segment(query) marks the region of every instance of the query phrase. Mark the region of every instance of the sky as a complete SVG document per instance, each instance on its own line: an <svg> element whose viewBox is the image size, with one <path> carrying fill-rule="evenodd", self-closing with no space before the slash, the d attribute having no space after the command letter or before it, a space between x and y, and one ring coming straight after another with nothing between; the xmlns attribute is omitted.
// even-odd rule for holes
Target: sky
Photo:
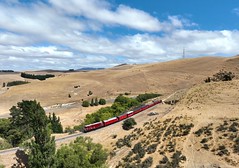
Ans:
<svg viewBox="0 0 239 168"><path fill-rule="evenodd" d="M25 70L58 69L58 70L77 69L85 67L106 68L125 63L132 64L140 64L167 61L177 59L182 59L184 49L186 58L202 56L233 56L239 54L239 0L202 0L198 1L186 0L72 0L0 0L0 69Z"/></svg>

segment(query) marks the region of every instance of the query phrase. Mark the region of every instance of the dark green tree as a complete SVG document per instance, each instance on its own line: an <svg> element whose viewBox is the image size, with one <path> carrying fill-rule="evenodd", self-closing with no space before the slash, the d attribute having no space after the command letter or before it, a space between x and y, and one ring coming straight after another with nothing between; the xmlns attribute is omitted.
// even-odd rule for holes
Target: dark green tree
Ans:
<svg viewBox="0 0 239 168"><path fill-rule="evenodd" d="M0 119L0 137L6 138L8 132L10 128L10 120L8 119L2 118L4 119Z"/></svg>
<svg viewBox="0 0 239 168"><path fill-rule="evenodd" d="M21 143L25 140L31 138L33 135L33 130L31 126L32 119L31 117L34 112L37 108L36 106L33 106L31 101L22 101L17 104L17 106L13 106L10 110L10 116L11 114L10 121L10 129L8 132L8 139L10 143L14 146L16 146Z"/></svg>
<svg viewBox="0 0 239 168"><path fill-rule="evenodd" d="M90 106L94 106L94 101L92 97L91 101Z"/></svg>
<svg viewBox="0 0 239 168"><path fill-rule="evenodd" d="M51 124L51 126L53 133L63 133L63 128L61 124L59 116L58 118L57 118L54 112L51 117L51 114L49 114L49 121Z"/></svg>
<svg viewBox="0 0 239 168"><path fill-rule="evenodd" d="M133 126L137 124L135 120L132 118L128 118L130 119L126 119L123 123L123 129L128 130L132 128L133 128Z"/></svg>
<svg viewBox="0 0 239 168"><path fill-rule="evenodd" d="M88 101L83 101L82 106L85 107L89 107L89 105L90 105Z"/></svg>
<svg viewBox="0 0 239 168"><path fill-rule="evenodd" d="M95 100L94 105L97 106L99 105L98 98L95 98Z"/></svg>
<svg viewBox="0 0 239 168"><path fill-rule="evenodd" d="M54 161L55 149L55 142L54 138L55 137L51 138L51 131L50 127L51 125L49 122L48 118L45 113L44 109L40 106L40 103L37 103L35 99L34 101L23 101L18 103L17 106L13 106L10 111L11 116L11 123L14 127L18 127L20 129L17 129L26 136L28 137L32 137L33 135L33 138L30 143L26 143L29 165L32 168L37 168L41 167L44 168L51 167Z"/></svg>
<svg viewBox="0 0 239 168"><path fill-rule="evenodd" d="M100 106L101 105L105 105L106 104L106 100L101 98L99 101Z"/></svg>

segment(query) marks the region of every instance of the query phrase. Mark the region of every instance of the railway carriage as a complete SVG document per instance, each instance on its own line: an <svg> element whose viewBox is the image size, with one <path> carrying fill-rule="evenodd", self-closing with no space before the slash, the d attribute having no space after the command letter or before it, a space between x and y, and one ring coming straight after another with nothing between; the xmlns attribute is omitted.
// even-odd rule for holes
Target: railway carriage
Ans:
<svg viewBox="0 0 239 168"><path fill-rule="evenodd" d="M123 114L117 117L119 121L123 120L127 118L127 113L126 113L124 114Z"/></svg>
<svg viewBox="0 0 239 168"><path fill-rule="evenodd" d="M103 122L104 126L107 126L114 123L118 122L120 120L116 117L114 117L107 120L104 120Z"/></svg>
<svg viewBox="0 0 239 168"><path fill-rule="evenodd" d="M85 125L84 128L84 132L88 132L102 127L104 126L103 122L99 121L101 122L92 123L94 124Z"/></svg>

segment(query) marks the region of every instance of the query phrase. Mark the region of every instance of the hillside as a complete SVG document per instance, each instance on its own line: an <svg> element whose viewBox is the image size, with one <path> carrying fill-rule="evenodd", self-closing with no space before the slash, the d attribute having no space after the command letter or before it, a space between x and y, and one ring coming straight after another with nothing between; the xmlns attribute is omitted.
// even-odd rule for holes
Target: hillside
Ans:
<svg viewBox="0 0 239 168"><path fill-rule="evenodd" d="M142 127L138 126L132 131L126 135L119 136L120 140L115 140L112 146L112 159L108 161L110 166L122 165L118 167L130 166L137 167L136 165L150 165L152 162L152 167L169 167L180 166L189 168L194 167L216 167L220 168L239 167L239 137L238 133L239 127L239 106L238 104L239 94L238 90L239 86L239 82L237 79L236 81L205 84L201 84L194 87L189 90L184 97L175 107L172 111L161 118L157 117L157 118L154 117L148 120L146 119ZM139 150L134 154L135 149ZM136 156L141 153L142 156ZM158 108L163 108L158 105ZM118 163L119 159L121 163Z"/></svg>
<svg viewBox="0 0 239 168"><path fill-rule="evenodd" d="M4 114L8 113L9 108L23 99L35 99L41 102L43 107L64 103L77 102L81 103L82 99L91 99L91 97L100 97L109 98L114 97L120 93L130 92L134 95L143 92L158 92L164 94L164 95L169 94L179 89L187 88L202 81L206 77L216 72L221 69L226 65L232 69L236 66L235 62L229 60L234 58L229 59L220 57L203 57L199 58L187 59L167 62L141 65L129 65L97 71L84 72L66 73L61 74L57 73L57 77L49 79L45 81L30 80L30 84L13 87L6 91L1 91L0 100L0 114ZM14 74L14 76L8 75L4 76L0 74L0 82L23 79ZM94 93L89 97L87 95L90 90ZM81 86L75 89L74 86ZM70 93L71 98L67 98Z"/></svg>

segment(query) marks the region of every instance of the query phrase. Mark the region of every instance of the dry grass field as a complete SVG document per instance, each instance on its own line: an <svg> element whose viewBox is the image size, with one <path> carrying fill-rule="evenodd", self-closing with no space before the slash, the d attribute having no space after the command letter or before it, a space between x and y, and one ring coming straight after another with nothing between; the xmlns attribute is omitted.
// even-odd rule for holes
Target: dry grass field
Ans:
<svg viewBox="0 0 239 168"><path fill-rule="evenodd" d="M198 58L179 60L162 63L158 63L141 65L126 65L109 69L103 70L85 72L65 73L61 73L57 72L55 78L51 78L44 81L33 80L29 80L31 83L25 85L15 86L6 91L6 88L0 90L0 115L9 113L8 109L21 100L35 99L40 102L43 107L74 102L80 102L83 100L90 99L93 97L98 97L109 98L114 97L120 93L130 92L135 95L144 92L156 92L164 94L164 95L169 94L179 89L188 88L204 80L208 76L213 74L227 65L230 69L234 70L237 64L233 61L233 57L229 59L220 57L201 57L203 58ZM0 87L4 81L5 82L17 80L25 80L20 77L19 74L0 74ZM87 96L89 91L93 91L93 95ZM71 98L67 97L70 93ZM74 86L79 86L78 88L74 88ZM239 61L235 57L234 60Z"/></svg>
<svg viewBox="0 0 239 168"><path fill-rule="evenodd" d="M179 165L183 167L192 168L206 168L219 167L224 168L239 167L239 154L234 151L235 143L235 139L239 137L238 132L234 130L239 128L239 106L238 102L239 98L239 82L238 77L239 71L238 67L239 63L238 57L225 58L221 57L202 57L196 58L179 60L167 62L141 65L125 65L103 70L85 72L65 73L58 73L56 77L42 81L31 80L29 84L12 87L9 89L3 88L0 92L0 116L4 116L9 113L8 109L23 99L35 99L40 102L47 110L47 112L55 112L60 116L64 127L76 125L81 122L86 114L93 112L101 107L82 108L80 105L82 100L89 100L96 97L111 100L121 93L129 92L133 95L146 92L155 92L163 94L162 99L172 99L176 97L173 93L180 93L180 101L175 105L171 105L161 104L135 116L134 117L137 123L135 130L125 131L121 128L122 123L118 123L105 128L88 133L83 136L91 136L94 142L99 142L115 155L108 159L108 163L109 167L116 167L119 161L129 153L137 142L141 142L145 148L153 144L157 144L156 150L152 153L146 153L141 160L141 164L148 156L153 158L152 167L156 167L165 156L173 162L172 158L176 151L181 151L182 155L187 157L180 160ZM235 73L236 77L233 81L227 82L204 83L205 78L214 74L222 69L229 70ZM129 135L136 135L131 140L131 147L124 146L120 148L116 147L116 143L119 139ZM17 74L0 75L0 82L4 82L14 80L22 80ZM68 103L74 103L66 108L55 108L56 105ZM158 112L160 114L152 117L147 114L152 111ZM90 90L94 94L90 96L87 95ZM118 135L114 139L113 135ZM70 93L71 98L67 97ZM0 159L5 160L2 156ZM76 88L73 86L81 86Z"/></svg>

